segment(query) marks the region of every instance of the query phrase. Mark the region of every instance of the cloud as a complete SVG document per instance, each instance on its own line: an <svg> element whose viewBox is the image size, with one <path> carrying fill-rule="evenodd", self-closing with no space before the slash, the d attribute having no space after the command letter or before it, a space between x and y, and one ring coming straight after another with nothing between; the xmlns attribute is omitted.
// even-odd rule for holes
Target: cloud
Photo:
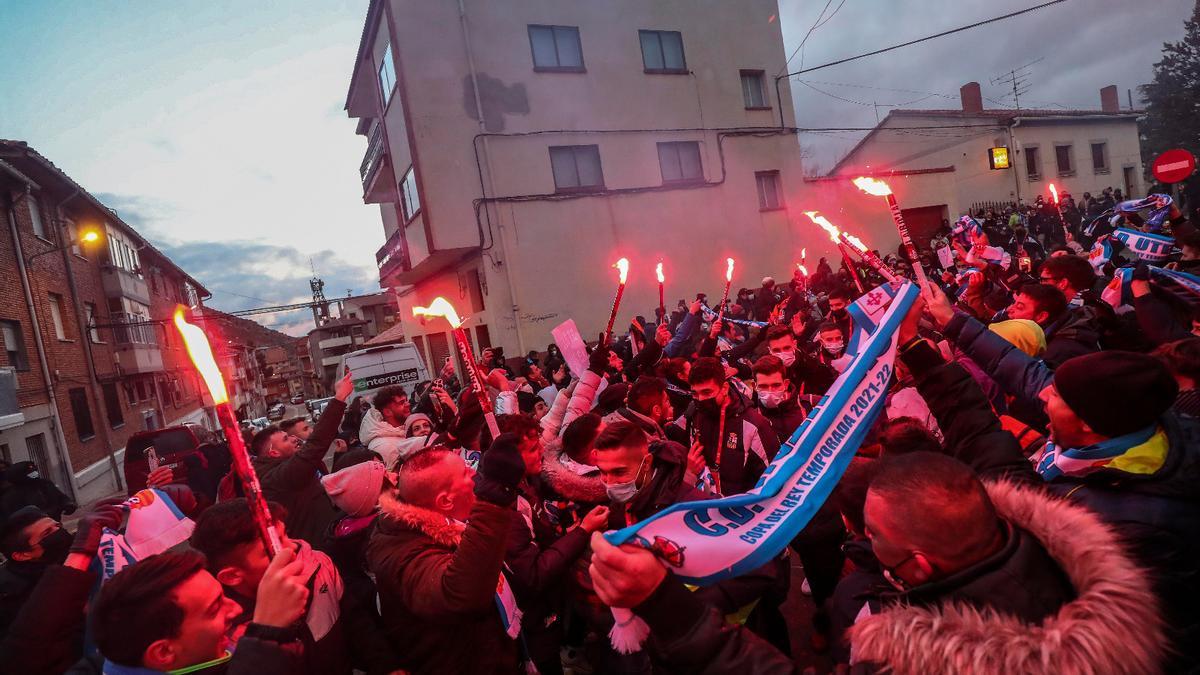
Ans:
<svg viewBox="0 0 1200 675"><path fill-rule="evenodd" d="M351 263L329 248L306 252L292 245L244 239L218 240L183 240L162 234L163 223L173 211L172 204L144 196L113 193L96 193L96 197L147 238L176 264L207 287L214 296L205 303L225 312L311 301L309 281L314 269L325 282L326 296L333 300L350 290L355 294L378 292L378 275L373 268ZM250 317L261 324L292 335L303 335L313 327L311 310L306 309L257 315Z"/></svg>
<svg viewBox="0 0 1200 675"><path fill-rule="evenodd" d="M1152 78L1152 65L1161 58L1162 42L1182 39L1183 21L1191 16L1194 0L1159 0L1153 3L1155 20L1147 20L1147 4L1121 0L1092 0L1063 3L987 26L799 76L826 94L793 81L792 88L798 127L871 127L897 104L908 103L907 108L959 108L958 87L970 81L980 82L988 107L1012 107L1011 87L991 80L1032 60L1043 59L1030 67L1029 91L1021 96L1022 107L1099 109L1099 89L1113 83L1121 92L1122 106L1126 105L1126 90L1132 90L1137 105L1137 87ZM904 3L881 0L848 1L836 16L811 34L804 49L789 62L789 71L811 67L1035 5L1031 0L1001 0L991 3L965 3L958 0L926 0ZM789 56L815 21L823 3L782 3L781 18L786 51ZM814 161L827 169L862 137L863 132L804 134L801 141L814 149Z"/></svg>

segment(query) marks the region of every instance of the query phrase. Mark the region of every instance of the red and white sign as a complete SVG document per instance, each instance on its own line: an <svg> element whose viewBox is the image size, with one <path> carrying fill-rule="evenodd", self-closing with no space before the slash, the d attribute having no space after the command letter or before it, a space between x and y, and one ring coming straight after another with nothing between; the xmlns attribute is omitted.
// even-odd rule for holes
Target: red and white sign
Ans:
<svg viewBox="0 0 1200 675"><path fill-rule="evenodd" d="M1196 160L1192 153L1182 149L1173 149L1160 154L1154 161L1152 165L1152 173L1156 179L1165 184L1170 184L1182 181L1192 174L1196 166Z"/></svg>

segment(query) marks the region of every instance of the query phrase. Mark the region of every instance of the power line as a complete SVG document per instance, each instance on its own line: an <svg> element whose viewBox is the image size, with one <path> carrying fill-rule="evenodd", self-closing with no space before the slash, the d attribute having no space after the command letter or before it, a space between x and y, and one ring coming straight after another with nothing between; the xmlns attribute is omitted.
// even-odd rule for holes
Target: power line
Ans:
<svg viewBox="0 0 1200 675"><path fill-rule="evenodd" d="M789 55L780 71L785 71L789 63L804 46L808 38L818 26L825 12L829 7L833 0L827 0L825 5L814 22L800 42L790 55Z"/></svg>
<svg viewBox="0 0 1200 675"><path fill-rule="evenodd" d="M810 72L880 54L945 36L993 23L1038 10L1053 5L1067 1L1065 0L1050 0L1041 4L963 26L876 50L826 63L821 65L788 73L779 77L789 77Z"/></svg>

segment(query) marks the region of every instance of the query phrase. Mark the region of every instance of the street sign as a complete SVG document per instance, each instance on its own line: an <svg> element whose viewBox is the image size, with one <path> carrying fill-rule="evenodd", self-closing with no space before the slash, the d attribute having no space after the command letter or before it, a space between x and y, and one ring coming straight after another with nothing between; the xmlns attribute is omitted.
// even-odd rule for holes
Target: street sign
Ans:
<svg viewBox="0 0 1200 675"><path fill-rule="evenodd" d="M1173 149L1162 153L1154 161L1152 165L1152 172L1155 178L1166 185L1182 181L1192 174L1196 166L1196 159L1191 153L1183 149Z"/></svg>
<svg viewBox="0 0 1200 675"><path fill-rule="evenodd" d="M991 170L1006 169L1010 167L1009 148L1002 146L998 147L992 147L988 149L988 154L989 166Z"/></svg>

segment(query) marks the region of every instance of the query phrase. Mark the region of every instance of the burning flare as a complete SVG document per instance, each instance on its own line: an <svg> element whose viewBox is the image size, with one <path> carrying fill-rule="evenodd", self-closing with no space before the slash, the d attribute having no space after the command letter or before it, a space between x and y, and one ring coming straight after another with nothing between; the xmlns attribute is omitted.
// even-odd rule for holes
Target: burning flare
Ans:
<svg viewBox="0 0 1200 675"><path fill-rule="evenodd" d="M866 245L857 237L848 233L843 233L844 238L853 246L860 251L866 251L867 249Z"/></svg>
<svg viewBox="0 0 1200 675"><path fill-rule="evenodd" d="M874 196L887 196L892 194L892 191L886 182L870 177L859 177L853 179L853 183L861 190Z"/></svg>
<svg viewBox="0 0 1200 675"><path fill-rule="evenodd" d="M623 285L626 283L628 273L629 265L628 259L623 257L618 260L613 266L617 268L619 272L619 283Z"/></svg>
<svg viewBox="0 0 1200 675"><path fill-rule="evenodd" d="M809 273L805 265L801 263L797 263L797 268L803 276L807 277Z"/></svg>
<svg viewBox="0 0 1200 675"><path fill-rule="evenodd" d="M217 364L207 337L202 329L187 322L184 316L184 306L177 306L174 316L174 322L184 342L190 358L197 370L203 378L215 405L219 405L228 402L228 395L223 377Z"/></svg>
<svg viewBox="0 0 1200 675"><path fill-rule="evenodd" d="M727 258L727 265L726 278L727 282L731 282L734 268L734 260L731 258Z"/></svg>
<svg viewBox="0 0 1200 675"><path fill-rule="evenodd" d="M413 307L413 316L438 317L444 317L450 324L454 328L459 328L462 322L453 306L444 298L439 296L434 299L428 307Z"/></svg>
<svg viewBox="0 0 1200 675"><path fill-rule="evenodd" d="M1048 188L1052 196L1053 201L1057 206L1060 202L1060 201L1056 187L1052 182L1048 187Z"/></svg>
<svg viewBox="0 0 1200 675"><path fill-rule="evenodd" d="M814 223L818 225L828 233L832 241L836 244L841 242L839 235L839 230L832 223L815 211L804 212Z"/></svg>
<svg viewBox="0 0 1200 675"><path fill-rule="evenodd" d="M657 280L660 284L665 282L665 279L663 271L663 263L659 262L656 266L656 272Z"/></svg>

